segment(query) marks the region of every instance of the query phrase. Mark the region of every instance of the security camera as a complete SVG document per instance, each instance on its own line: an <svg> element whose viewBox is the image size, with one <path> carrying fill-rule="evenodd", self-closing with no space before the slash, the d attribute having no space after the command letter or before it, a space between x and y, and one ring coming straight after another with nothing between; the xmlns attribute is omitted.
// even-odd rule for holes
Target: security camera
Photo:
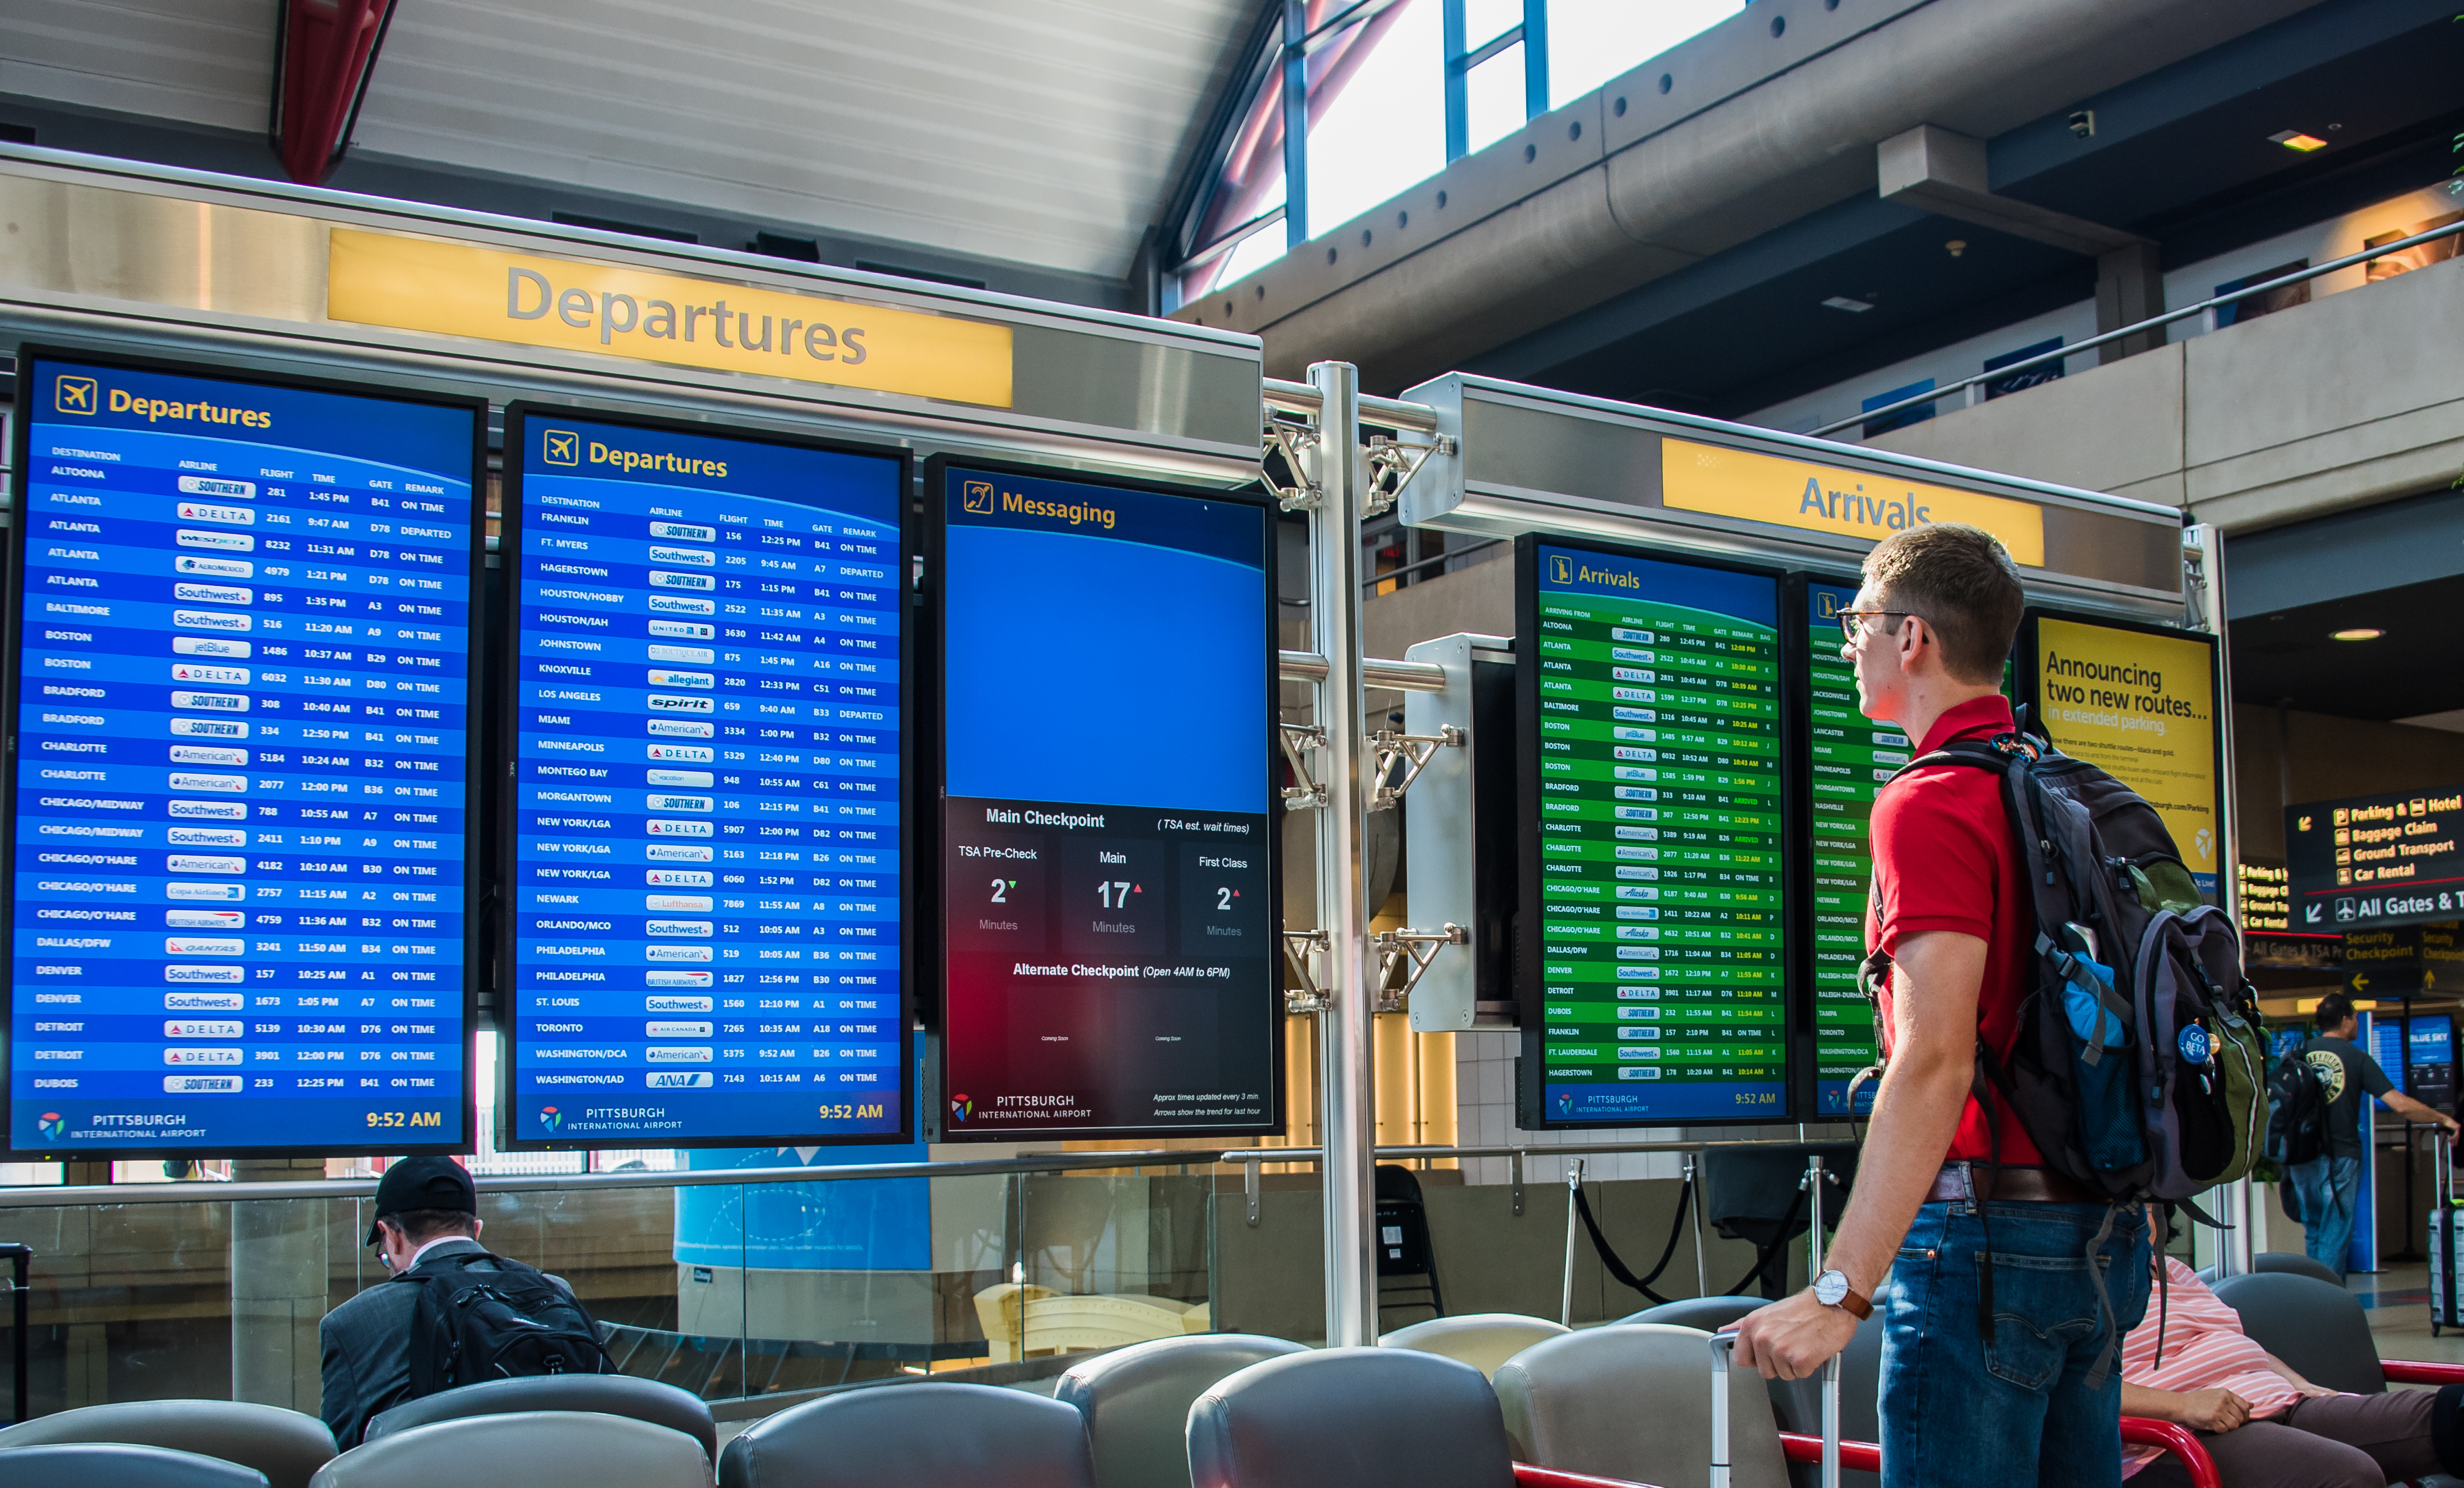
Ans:
<svg viewBox="0 0 2464 1488"><path fill-rule="evenodd" d="M2068 128L2078 138L2084 139L2094 136L2096 132L2096 116L2093 110L2080 110L2071 113L2068 119Z"/></svg>

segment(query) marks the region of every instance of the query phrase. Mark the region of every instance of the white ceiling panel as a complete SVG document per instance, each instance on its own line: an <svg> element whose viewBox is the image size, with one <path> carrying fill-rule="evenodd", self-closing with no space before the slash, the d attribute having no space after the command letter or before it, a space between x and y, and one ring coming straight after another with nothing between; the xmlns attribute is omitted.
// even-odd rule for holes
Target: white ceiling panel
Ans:
<svg viewBox="0 0 2464 1488"><path fill-rule="evenodd" d="M400 0L355 139L366 153L492 172L1067 271L1121 276L1172 186L1258 8L1257 0L737 0L724 6L674 0ZM0 91L194 123L262 129L276 0L0 0Z"/></svg>

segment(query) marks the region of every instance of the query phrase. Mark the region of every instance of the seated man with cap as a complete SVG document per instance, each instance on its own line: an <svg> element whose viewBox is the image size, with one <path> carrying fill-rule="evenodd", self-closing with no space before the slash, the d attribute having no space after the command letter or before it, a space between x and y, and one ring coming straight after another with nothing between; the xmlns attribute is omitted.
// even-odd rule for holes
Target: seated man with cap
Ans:
<svg viewBox="0 0 2464 1488"><path fill-rule="evenodd" d="M375 1197L375 1219L366 1240L391 1276L335 1308L321 1321L322 1390L320 1415L344 1450L358 1445L368 1419L411 1397L411 1344L421 1287L398 1284L429 1259L468 1253L483 1253L474 1187L467 1171L450 1156L423 1156L398 1160L384 1173Z"/></svg>

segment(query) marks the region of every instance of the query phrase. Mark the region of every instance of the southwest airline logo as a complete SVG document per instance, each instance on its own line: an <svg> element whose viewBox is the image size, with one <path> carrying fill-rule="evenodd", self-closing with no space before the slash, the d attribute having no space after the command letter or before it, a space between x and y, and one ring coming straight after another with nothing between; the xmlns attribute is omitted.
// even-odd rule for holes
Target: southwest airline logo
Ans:
<svg viewBox="0 0 2464 1488"><path fill-rule="evenodd" d="M982 481L967 481L962 488L962 509L969 514L990 514L994 512L996 495L994 484Z"/></svg>
<svg viewBox="0 0 2464 1488"><path fill-rule="evenodd" d="M1572 583L1574 580L1574 568L1573 559L1567 555L1551 555L1551 580L1560 583Z"/></svg>
<svg viewBox="0 0 2464 1488"><path fill-rule="evenodd" d="M94 378L62 375L55 380L55 412L91 416L99 412L98 381Z"/></svg>
<svg viewBox="0 0 2464 1488"><path fill-rule="evenodd" d="M579 437L575 431L550 428L543 431L542 462L550 465L574 466L579 465Z"/></svg>

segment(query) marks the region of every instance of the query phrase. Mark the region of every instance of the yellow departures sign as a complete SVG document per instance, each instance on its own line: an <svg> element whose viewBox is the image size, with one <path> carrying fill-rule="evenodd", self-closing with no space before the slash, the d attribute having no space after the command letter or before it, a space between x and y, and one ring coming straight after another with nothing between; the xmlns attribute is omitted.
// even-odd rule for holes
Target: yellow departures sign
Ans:
<svg viewBox="0 0 2464 1488"><path fill-rule="evenodd" d="M336 228L330 234L327 317L336 320L635 359L716 371L747 373L998 407L1012 403L1012 334L1007 326L601 263L544 257L492 248Z"/></svg>
<svg viewBox="0 0 2464 1488"><path fill-rule="evenodd" d="M2001 539L2016 563L2032 568L2044 565L2043 517L2038 507L2019 500L1898 479L1881 472L1841 468L1672 438L1662 438L1662 504L1666 507L1880 541L1894 532L1927 522L1959 521L1980 527Z"/></svg>

